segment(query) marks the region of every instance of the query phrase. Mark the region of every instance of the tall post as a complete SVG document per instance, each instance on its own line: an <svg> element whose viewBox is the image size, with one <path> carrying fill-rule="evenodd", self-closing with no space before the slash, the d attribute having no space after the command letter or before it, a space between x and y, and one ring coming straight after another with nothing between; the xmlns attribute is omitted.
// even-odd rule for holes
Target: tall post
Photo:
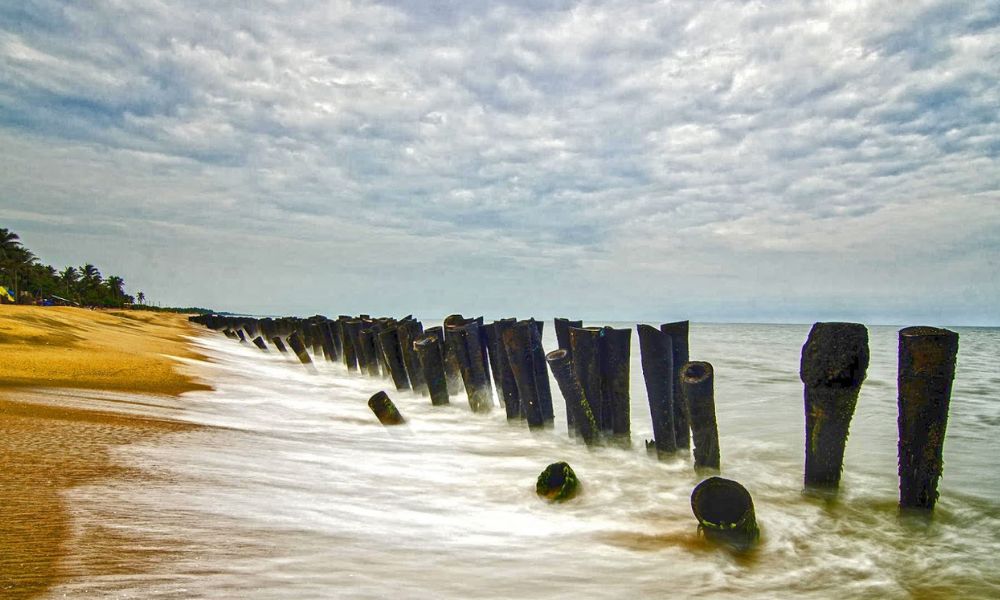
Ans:
<svg viewBox="0 0 1000 600"><path fill-rule="evenodd" d="M530 429L543 428L548 420L552 420L548 413L551 406L551 391L548 386L548 380L540 337L534 320L518 321L513 327L503 331L503 342L518 390L521 406ZM546 408L546 395L548 404Z"/></svg>
<svg viewBox="0 0 1000 600"><path fill-rule="evenodd" d="M495 376L499 376L498 392L502 395L508 421L526 418L526 414L523 410L515 376L512 368L504 338L505 332L515 327L517 319L503 319L494 322L495 330L497 338L498 372L494 372Z"/></svg>
<svg viewBox="0 0 1000 600"><path fill-rule="evenodd" d="M578 328L582 328L582 320L575 321L564 318L554 318L554 327L556 335L558 347L567 350L569 359L572 359L572 352L569 335L569 328L573 327Z"/></svg>
<svg viewBox="0 0 1000 600"><path fill-rule="evenodd" d="M639 324L637 330L640 346L641 364L646 387L652 422L655 448L658 457L662 458L675 454L677 450L674 421L674 402L672 378L674 373L672 344L671 337L652 326Z"/></svg>
<svg viewBox="0 0 1000 600"><path fill-rule="evenodd" d="M492 394L489 387L488 375L483 368L485 361L481 354L482 350L479 325L475 320L470 320L464 324L447 325L447 339L460 365L460 370L471 409L475 412L489 412L492 407Z"/></svg>
<svg viewBox="0 0 1000 600"><path fill-rule="evenodd" d="M661 332L669 336L671 340L673 372L672 378L675 438L675 442L678 449L689 449L690 441L688 411L680 390L680 383L679 379L681 367L690 360L688 339L689 333L689 320L662 324L660 328Z"/></svg>
<svg viewBox="0 0 1000 600"><path fill-rule="evenodd" d="M682 392L688 404L694 449L693 448L695 470L720 470L720 451L714 399L714 370L709 362L694 361L683 366L680 379Z"/></svg>
<svg viewBox="0 0 1000 600"><path fill-rule="evenodd" d="M409 381L404 362L398 334L398 329L395 327L389 327L378 333L382 353L391 379L397 390L404 390L410 388Z"/></svg>
<svg viewBox="0 0 1000 600"><path fill-rule="evenodd" d="M938 482L943 470L943 449L959 342L958 333L945 329L919 326L905 328L899 331L898 396L898 469L900 480L900 507L905 509L933 510L938 497Z"/></svg>
<svg viewBox="0 0 1000 600"><path fill-rule="evenodd" d="M349 317L340 317L342 336L343 357L345 365L349 371L359 370L360 365L358 351L360 329L362 324L360 320L353 319Z"/></svg>
<svg viewBox="0 0 1000 600"><path fill-rule="evenodd" d="M444 363L447 381L450 395L459 395L464 389L464 383L461 374L461 368L452 343L448 340L450 333L447 329L453 325L460 325L465 323L466 319L460 314L453 314L446 317L443 322L442 329L443 335Z"/></svg>
<svg viewBox="0 0 1000 600"><path fill-rule="evenodd" d="M572 360L575 373L594 416L599 430L602 434L611 432L611 423L604 422L605 407L600 364L601 348L604 332L602 328L592 327L574 328L570 326L569 330Z"/></svg>
<svg viewBox="0 0 1000 600"><path fill-rule="evenodd" d="M831 323L815 323L802 350L800 376L804 384L806 431L806 450L804 482L807 487L839 487L845 446L861 385L865 378L869 361L868 332L864 325L855 323Z"/></svg>
<svg viewBox="0 0 1000 600"><path fill-rule="evenodd" d="M405 318L399 322L397 333L404 363L409 381L414 391L424 396L428 394L427 386L419 359L414 349L414 343L423 333L422 323L411 318Z"/></svg>
<svg viewBox="0 0 1000 600"><path fill-rule="evenodd" d="M333 362L339 359L334 341L334 334L332 326L332 322L328 320L325 320L318 325L321 335L321 340L323 351L327 361Z"/></svg>
<svg viewBox="0 0 1000 600"><path fill-rule="evenodd" d="M364 364L362 370L365 374L371 377L381 377L380 363L375 343L376 332L373 325L361 330L358 335L359 345L359 363L363 356Z"/></svg>
<svg viewBox="0 0 1000 600"><path fill-rule="evenodd" d="M428 331L414 342L415 353L421 364L424 379L433 405L444 405L449 404L449 397L443 363L443 345L440 337L434 335Z"/></svg>
<svg viewBox="0 0 1000 600"><path fill-rule="evenodd" d="M604 405L605 417L610 423L610 428L616 443L624 447L630 447L630 394L629 390L631 330L606 327L601 350L601 376L605 400Z"/></svg>
<svg viewBox="0 0 1000 600"><path fill-rule="evenodd" d="M598 426L573 367L573 363L569 356L569 350L560 348L546 354L546 360L556 380L565 401L567 412L574 414L573 423L577 432L589 447L598 442Z"/></svg>

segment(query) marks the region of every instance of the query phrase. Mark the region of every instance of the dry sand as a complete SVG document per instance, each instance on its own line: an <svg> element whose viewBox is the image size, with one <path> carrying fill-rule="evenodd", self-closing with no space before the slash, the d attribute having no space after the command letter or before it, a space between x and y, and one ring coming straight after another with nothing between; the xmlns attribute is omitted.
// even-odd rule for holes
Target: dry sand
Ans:
<svg viewBox="0 0 1000 600"><path fill-rule="evenodd" d="M62 491L101 478L131 476L109 459L109 448L114 445L130 443L154 435L193 427L185 423L21 401L19 391L35 388L76 388L169 395L207 388L176 371L174 357L198 358L184 339L195 331L183 315L134 311L97 311L75 308L11 306L0 306L0 598L29 598L43 593L61 578L70 574L61 563L69 552L70 523ZM98 562L111 572L128 572L128 558L111 540Z"/></svg>

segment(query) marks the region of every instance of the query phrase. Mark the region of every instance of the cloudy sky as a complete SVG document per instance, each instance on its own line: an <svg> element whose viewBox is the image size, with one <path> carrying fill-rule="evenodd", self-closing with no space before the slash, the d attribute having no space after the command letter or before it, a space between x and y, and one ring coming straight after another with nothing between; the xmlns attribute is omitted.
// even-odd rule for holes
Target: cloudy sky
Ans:
<svg viewBox="0 0 1000 600"><path fill-rule="evenodd" d="M91 261L159 303L267 313L475 314L618 319L805 322L846 318L871 323L1000 324L1000 2L989 1L606 1L304 1L21 0L0 3L0 226L14 229L44 261L60 266Z"/></svg>

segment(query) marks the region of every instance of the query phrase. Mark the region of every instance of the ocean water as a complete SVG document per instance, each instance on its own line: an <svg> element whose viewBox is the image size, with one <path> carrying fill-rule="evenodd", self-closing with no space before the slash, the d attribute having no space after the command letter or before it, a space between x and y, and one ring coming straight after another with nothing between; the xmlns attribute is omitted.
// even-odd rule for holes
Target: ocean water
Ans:
<svg viewBox="0 0 1000 600"><path fill-rule="evenodd" d="M740 556L700 540L688 498L699 478L687 457L661 463L646 454L642 439L653 437L633 323L614 325L632 327L632 449L588 449L567 437L563 401L553 380L556 428L538 433L507 422L499 406L489 415L472 415L463 394L442 408L417 395L392 391L386 382L348 373L342 365L321 362L312 374L287 355L263 352L207 330L193 340L210 361L184 361L182 368L215 386L215 391L187 393L179 399L100 398L139 413L213 425L114 449L114 459L140 475L72 489L65 498L74 523L69 561L79 574L51 591L51 597L190 598L688 598L995 598L1000 597L1000 393L1000 329L962 328L938 507L932 519L901 518L896 511L896 327L870 327L871 363L851 429L840 494L828 499L802 495L804 426L799 357L809 326L691 324L691 358L714 364L723 476L740 481L752 494L763 539L754 551ZM536 498L533 482L547 463L568 460L582 481L583 493L568 503L553 506ZM110 537L141 567L111 571L87 566L101 548L87 548L88 540ZM402 428L381 427L366 406L369 395L385 388L409 422ZM545 327L545 349L556 348L551 320Z"/></svg>

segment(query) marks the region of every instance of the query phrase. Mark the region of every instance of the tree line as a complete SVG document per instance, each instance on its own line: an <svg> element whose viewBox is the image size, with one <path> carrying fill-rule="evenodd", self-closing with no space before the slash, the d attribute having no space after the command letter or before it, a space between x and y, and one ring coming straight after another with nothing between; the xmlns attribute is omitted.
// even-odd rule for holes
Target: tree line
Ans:
<svg viewBox="0 0 1000 600"><path fill-rule="evenodd" d="M146 300L143 293L139 292L134 296L125 292L123 278L116 275L104 277L96 266L89 264L65 267L61 271L50 265L42 264L34 254L21 243L19 235L5 228L0 228L0 285L6 287L17 303L34 303L58 297L86 306L115 308L135 304L144 305Z"/></svg>

